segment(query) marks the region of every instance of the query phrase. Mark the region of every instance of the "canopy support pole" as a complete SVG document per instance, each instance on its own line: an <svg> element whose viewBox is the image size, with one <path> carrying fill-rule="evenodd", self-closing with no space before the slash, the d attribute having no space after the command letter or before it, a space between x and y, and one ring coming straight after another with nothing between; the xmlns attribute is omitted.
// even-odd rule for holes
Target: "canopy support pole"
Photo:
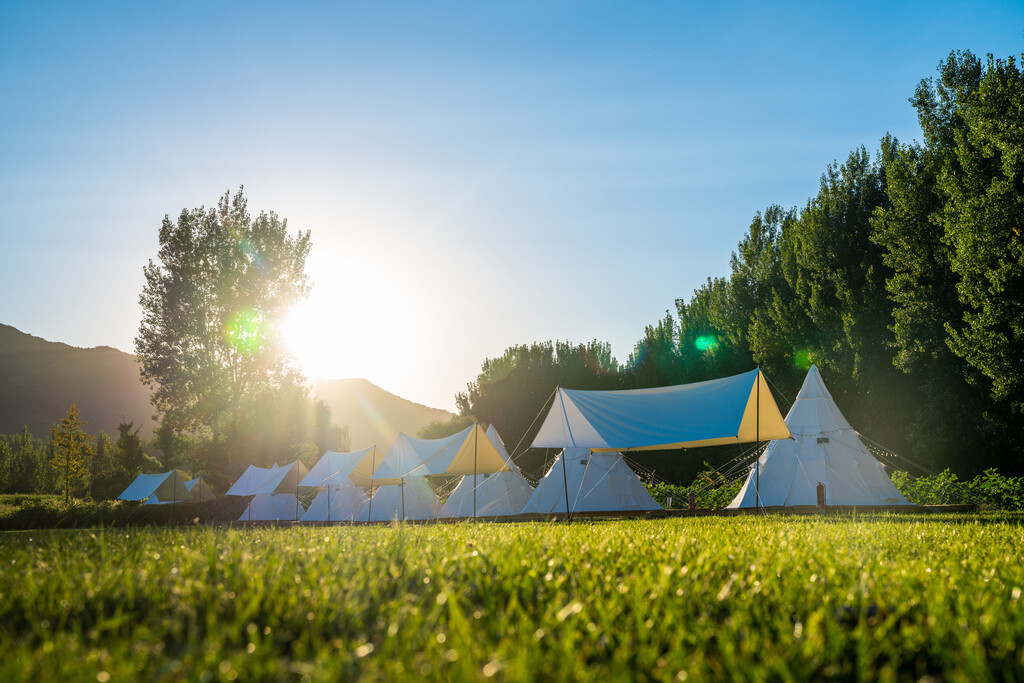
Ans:
<svg viewBox="0 0 1024 683"><path fill-rule="evenodd" d="M404 476L401 480L401 491L402 513L402 521L404 522L406 518L405 506L404 493Z"/></svg>
<svg viewBox="0 0 1024 683"><path fill-rule="evenodd" d="M476 519L477 511L477 496L476 492L477 482L477 455L478 426L474 424L474 469L473 492L473 518Z"/></svg>
<svg viewBox="0 0 1024 683"><path fill-rule="evenodd" d="M756 402L755 415L756 419L755 428L755 444L759 445L759 403L760 405L759 395L760 381L761 375L759 367L756 379ZM757 508L762 508L759 496L759 455L755 460L755 502Z"/></svg>
<svg viewBox="0 0 1024 683"><path fill-rule="evenodd" d="M563 474L563 482L567 516L566 521L571 521L571 512L569 505L567 487L567 478L565 461L567 456L563 448L561 455Z"/></svg>
<svg viewBox="0 0 1024 683"><path fill-rule="evenodd" d="M372 501L374 492L373 487L373 476L375 469L375 457L376 447L374 443L371 458L371 464L370 487L370 494L368 512L368 523L372 518Z"/></svg>

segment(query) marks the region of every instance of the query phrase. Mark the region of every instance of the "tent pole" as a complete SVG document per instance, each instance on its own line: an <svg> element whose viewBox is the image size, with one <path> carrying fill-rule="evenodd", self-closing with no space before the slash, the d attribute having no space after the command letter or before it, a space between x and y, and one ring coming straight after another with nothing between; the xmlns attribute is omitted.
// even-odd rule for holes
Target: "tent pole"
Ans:
<svg viewBox="0 0 1024 683"><path fill-rule="evenodd" d="M477 501L476 493L477 479L477 448L478 444L477 441L478 437L477 430L478 425L474 425L474 469L473 492L473 518L476 519Z"/></svg>
<svg viewBox="0 0 1024 683"><path fill-rule="evenodd" d="M373 489L373 476L375 468L375 456L376 448L374 443L371 455L371 464L370 487L370 494L368 512L368 523L372 518L372 500L374 492Z"/></svg>
<svg viewBox="0 0 1024 683"><path fill-rule="evenodd" d="M755 414L756 418L755 433L756 444L759 444L759 406L760 402L759 397L760 380L761 374L759 367L756 382L756 403ZM761 508L759 496L759 457L755 459L755 499L756 507Z"/></svg>
<svg viewBox="0 0 1024 683"><path fill-rule="evenodd" d="M567 516L566 521L571 521L571 511L569 507L567 488L566 462L566 455L564 447L561 454L563 474L563 480L565 499Z"/></svg>
<svg viewBox="0 0 1024 683"><path fill-rule="evenodd" d="M404 477L400 479L401 483L402 510L402 519L404 523L406 516L405 508L404 493Z"/></svg>

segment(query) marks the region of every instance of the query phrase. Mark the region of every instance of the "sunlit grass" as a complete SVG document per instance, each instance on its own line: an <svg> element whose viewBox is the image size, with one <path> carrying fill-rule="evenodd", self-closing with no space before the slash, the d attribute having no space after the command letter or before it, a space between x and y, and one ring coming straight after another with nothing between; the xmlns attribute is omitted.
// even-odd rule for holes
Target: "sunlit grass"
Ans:
<svg viewBox="0 0 1024 683"><path fill-rule="evenodd" d="M742 680L815 679L915 680L932 673L954 682L1024 678L1023 518L1005 516L737 517L563 524L475 524L386 527L113 529L85 531L10 532L0 535L0 680L262 680L436 679L700 680L709 678Z"/></svg>

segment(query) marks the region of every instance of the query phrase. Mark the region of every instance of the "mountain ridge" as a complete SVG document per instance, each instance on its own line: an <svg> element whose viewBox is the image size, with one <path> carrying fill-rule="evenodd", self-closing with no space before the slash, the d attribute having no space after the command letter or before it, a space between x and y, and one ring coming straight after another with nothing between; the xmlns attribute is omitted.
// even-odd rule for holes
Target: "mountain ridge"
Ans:
<svg viewBox="0 0 1024 683"><path fill-rule="evenodd" d="M38 438L47 438L50 427L63 418L72 402L77 404L90 434L105 433L116 436L118 423L124 418L141 427L144 438L150 438L155 425L149 390L141 381L137 360L133 355L109 346L84 348L41 338L0 322L0 433L18 433L26 426ZM353 449L375 444L386 450L399 432L414 434L431 421L449 419L451 412L420 404L391 393L364 378L327 379L310 377L307 381L313 396L325 401L330 408L335 422L348 428Z"/></svg>

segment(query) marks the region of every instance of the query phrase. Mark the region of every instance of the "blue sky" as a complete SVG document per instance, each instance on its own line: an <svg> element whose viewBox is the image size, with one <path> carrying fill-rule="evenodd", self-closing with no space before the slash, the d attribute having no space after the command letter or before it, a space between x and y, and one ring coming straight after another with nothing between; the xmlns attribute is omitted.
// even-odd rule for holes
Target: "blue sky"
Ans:
<svg viewBox="0 0 1024 683"><path fill-rule="evenodd" d="M159 220L244 185L252 210L271 209L314 236L308 271L316 285L304 313L305 359L312 375L361 376L412 400L450 409L483 360L512 344L551 339L606 340L623 361L644 329L710 277L726 275L730 255L755 213L770 204L801 205L815 193L824 167L862 144L874 152L886 131L908 141L920 135L908 98L952 48L1005 57L1024 51L1024 5L1018 2L850 3L606 3L549 1L533 3L215 3L5 2L0 11L0 321L39 336L80 346L110 345L130 352L138 324L143 265L156 255Z"/></svg>

